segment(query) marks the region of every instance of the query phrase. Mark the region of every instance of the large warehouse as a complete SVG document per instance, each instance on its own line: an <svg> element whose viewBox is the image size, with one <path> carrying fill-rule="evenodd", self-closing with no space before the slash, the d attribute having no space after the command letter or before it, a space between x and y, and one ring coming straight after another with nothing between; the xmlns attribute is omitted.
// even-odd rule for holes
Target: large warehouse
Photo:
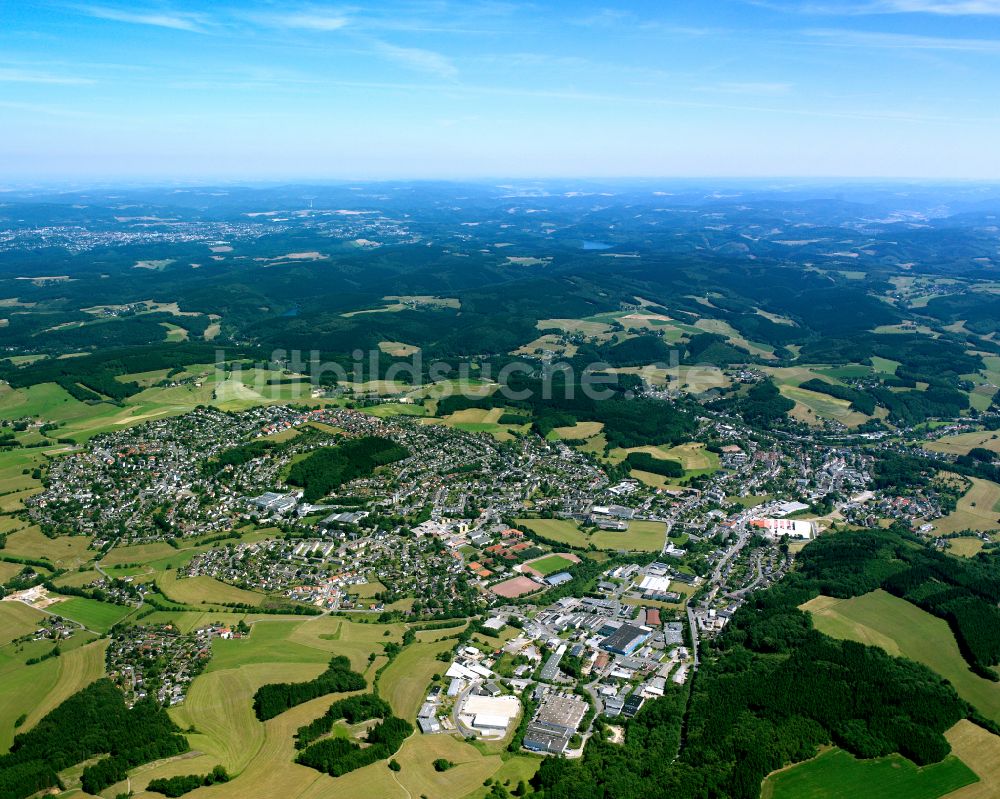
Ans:
<svg viewBox="0 0 1000 799"><path fill-rule="evenodd" d="M782 519L776 518L764 518L751 520L750 525L761 530L767 538L778 539L784 536L796 539L812 539L815 535L815 523L810 521Z"/></svg>
<svg viewBox="0 0 1000 799"><path fill-rule="evenodd" d="M502 736L520 711L520 703L516 696L500 696L494 697L482 695L469 695L462 704L459 714L462 721L481 735L492 737Z"/></svg>

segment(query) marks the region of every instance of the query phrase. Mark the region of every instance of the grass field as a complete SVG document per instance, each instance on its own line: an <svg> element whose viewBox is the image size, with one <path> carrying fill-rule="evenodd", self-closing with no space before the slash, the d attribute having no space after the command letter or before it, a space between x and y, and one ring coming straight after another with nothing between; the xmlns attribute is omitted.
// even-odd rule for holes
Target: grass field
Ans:
<svg viewBox="0 0 1000 799"><path fill-rule="evenodd" d="M562 556L554 554L539 559L526 564L532 569L545 576L564 570L573 565L573 562Z"/></svg>
<svg viewBox="0 0 1000 799"><path fill-rule="evenodd" d="M946 738L952 747L952 752L978 775L979 781L948 794L946 799L994 799L1000 795L1000 738L984 729L966 720L962 720L946 732Z"/></svg>
<svg viewBox="0 0 1000 799"><path fill-rule="evenodd" d="M554 428L557 435L563 439L588 439L599 434L603 431L604 425L602 422L578 422L574 425Z"/></svg>
<svg viewBox="0 0 1000 799"><path fill-rule="evenodd" d="M82 597L71 597L46 608L51 612L80 623L89 629L99 633L105 633L115 624L134 611L132 607L116 605Z"/></svg>
<svg viewBox="0 0 1000 799"><path fill-rule="evenodd" d="M980 478L969 478L972 482L971 488L959 500L955 511L940 519L934 521L935 532L944 534L968 529L981 531L1000 530L1000 485Z"/></svg>
<svg viewBox="0 0 1000 799"><path fill-rule="evenodd" d="M452 639L447 639L443 641L431 642L416 642L405 648L380 676L379 683L380 694L392 707L395 715L413 722L430 686L432 677L435 673L443 674L448 665L434 659L438 653L450 650L456 642Z"/></svg>
<svg viewBox="0 0 1000 799"><path fill-rule="evenodd" d="M178 579L175 571L167 571L158 576L155 582L166 597L178 603L191 605L206 604L240 603L255 606L261 605L267 597L262 594L245 590L226 584L207 576L186 577Z"/></svg>
<svg viewBox="0 0 1000 799"><path fill-rule="evenodd" d="M611 329L609 325L601 321L589 321L581 319L546 319L537 322L536 327L540 330L557 329L567 333L580 333L586 336L601 336L610 333Z"/></svg>
<svg viewBox="0 0 1000 799"><path fill-rule="evenodd" d="M51 649L51 642L38 642L16 650L12 645L0 646L0 751L7 752L15 733L14 722L19 717L33 712L35 708L44 703L49 693L55 689L59 676L61 658L51 658L31 667L25 667L25 659L43 654Z"/></svg>
<svg viewBox="0 0 1000 799"><path fill-rule="evenodd" d="M105 654L109 641L105 639L100 639L71 650L56 659L58 666L55 684L29 714L23 729L30 729L48 713L64 701L105 674Z"/></svg>
<svg viewBox="0 0 1000 799"><path fill-rule="evenodd" d="M64 536L53 539L46 537L37 527L33 526L8 535L6 546L2 554L24 557L47 559L58 567L69 569L75 568L90 559L95 553L87 549L91 539L84 536Z"/></svg>
<svg viewBox="0 0 1000 799"><path fill-rule="evenodd" d="M977 776L968 766L955 756L949 756L939 763L918 767L910 761L898 755L872 760L859 760L843 750L833 748L810 760L774 774L765 781L761 795L763 799L890 799L938 799L964 786L977 782Z"/></svg>
<svg viewBox="0 0 1000 799"><path fill-rule="evenodd" d="M808 424L821 424L823 419L831 419L839 422L848 427L855 427L869 420L869 416L851 409L850 402L821 393L790 385L784 385L779 388L782 394L796 403L790 414L795 418Z"/></svg>
<svg viewBox="0 0 1000 799"><path fill-rule="evenodd" d="M645 453L661 460L671 460L679 462L686 472L681 480L694 476L715 473L720 467L720 460L717 454L706 449L704 444L700 442L687 442L671 447L666 446L648 445L626 449L616 448L610 451L608 460L614 463L619 463L625 460L629 453Z"/></svg>
<svg viewBox="0 0 1000 799"><path fill-rule="evenodd" d="M598 531L590 535L581 530L577 524L568 520L554 519L518 519L517 522L526 526L541 535L579 549L585 549L592 543L596 548L606 550L659 551L665 542L665 526L662 522L631 521L627 532Z"/></svg>
<svg viewBox="0 0 1000 799"><path fill-rule="evenodd" d="M949 553L963 557L972 557L982 550L984 543L979 537L961 537L947 540Z"/></svg>
<svg viewBox="0 0 1000 799"><path fill-rule="evenodd" d="M1 601L0 606L0 646L4 645L15 639L33 632L40 626L40 622L45 618L45 614L21 602L15 601Z"/></svg>
<svg viewBox="0 0 1000 799"><path fill-rule="evenodd" d="M985 716L1000 723L1000 684L978 677L968 667L946 622L920 609L908 602L880 590L859 597L843 600L820 596L801 606L811 612L816 629L832 637L853 640L873 646L880 646L892 655L903 656L924 664L951 682L961 697L973 705Z"/></svg>

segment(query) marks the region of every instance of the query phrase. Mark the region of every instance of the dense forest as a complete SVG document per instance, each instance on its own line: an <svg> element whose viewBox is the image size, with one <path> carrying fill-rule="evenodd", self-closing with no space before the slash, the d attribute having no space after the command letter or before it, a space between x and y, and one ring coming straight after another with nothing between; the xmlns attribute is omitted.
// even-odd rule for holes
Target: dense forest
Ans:
<svg viewBox="0 0 1000 799"><path fill-rule="evenodd" d="M294 463L288 475L287 482L304 488L304 499L308 502L315 502L349 481L372 474L377 467L409 457L409 451L388 439L372 436L368 436L345 441L334 447L318 449L302 460Z"/></svg>
<svg viewBox="0 0 1000 799"><path fill-rule="evenodd" d="M946 681L919 664L891 657L880 649L830 638L813 629L810 617L797 606L821 592L841 596L869 592L906 568L899 560L900 551L925 552L920 545L895 532L862 531L822 537L801 552L799 569L767 592L761 592L737 612L724 633L713 642L694 683L687 713L682 689L675 689L662 699L649 701L627 725L625 746L612 744L601 734L593 736L580 760L545 759L533 783L546 799L598 799L668 795L688 799L757 799L763 777L780 766L812 757L819 745L832 742L859 757L872 758L897 751L920 765L938 761L950 752L942 733L962 717L979 718ZM945 575L955 558L938 564ZM950 579L964 581L956 571Z"/></svg>
<svg viewBox="0 0 1000 799"><path fill-rule="evenodd" d="M413 733L414 727L406 720L391 715L384 718L369 730L364 740L367 745L363 748L357 743L346 738L336 737L322 739L300 752L296 759L297 762L336 777L390 757L397 751L407 737Z"/></svg>
<svg viewBox="0 0 1000 799"><path fill-rule="evenodd" d="M82 786L85 792L95 795L126 777L127 770L148 762L182 753L188 749L188 743L163 709L151 699L142 700L129 710L120 691L109 679L100 679L69 698L49 713L30 731L16 736L9 754L0 756L0 799L22 799L42 790L61 786L57 772L92 759L98 759L83 769Z"/></svg>
<svg viewBox="0 0 1000 799"><path fill-rule="evenodd" d="M198 788L230 781L230 776L223 766L216 766L212 771L204 775L182 775L166 778L157 778L150 781L146 787L147 791L159 793L172 798L179 797Z"/></svg>
<svg viewBox="0 0 1000 799"><path fill-rule="evenodd" d="M581 382L587 378L569 379L561 372L551 376L536 377L519 374L511 375L499 390L487 397L469 397L455 394L439 401L437 411L440 417L468 408L515 408L532 414L534 431L545 437L555 427L570 426L580 421L596 421L604 424L603 431L610 446L633 447L651 443L674 444L688 440L697 426L695 415L681 403L675 404L632 397L636 385L635 378L627 375L590 374L591 383Z"/></svg>
<svg viewBox="0 0 1000 799"><path fill-rule="evenodd" d="M253 705L255 714L259 720L266 721L295 706L328 693L356 691L363 690L367 685L363 676L352 669L348 657L338 655L331 658L327 670L313 680L299 683L271 683L261 686L255 694Z"/></svg>
<svg viewBox="0 0 1000 799"><path fill-rule="evenodd" d="M626 458L629 468L673 478L683 477L684 471L682 464L678 461L654 457L646 452L629 452Z"/></svg>
<svg viewBox="0 0 1000 799"><path fill-rule="evenodd" d="M296 734L295 748L300 749L305 748L318 739L331 731L335 723L342 719L352 725L370 719L385 719L392 716L392 710L387 702L374 694L362 694L334 702L324 715L310 723L299 728Z"/></svg>

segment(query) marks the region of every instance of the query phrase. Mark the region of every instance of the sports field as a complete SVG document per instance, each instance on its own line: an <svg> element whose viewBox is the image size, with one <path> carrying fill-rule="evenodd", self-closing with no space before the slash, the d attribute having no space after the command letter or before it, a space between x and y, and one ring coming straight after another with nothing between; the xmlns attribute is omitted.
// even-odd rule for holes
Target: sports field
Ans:
<svg viewBox="0 0 1000 799"><path fill-rule="evenodd" d="M557 554L552 554L526 563L525 566L529 567L543 576L547 576L556 572L562 571L573 565L574 561Z"/></svg>
<svg viewBox="0 0 1000 799"><path fill-rule="evenodd" d="M872 760L859 760L843 750L833 748L813 759L771 775L765 782L761 794L762 799L890 799L937 799L978 780L977 775L957 757L949 756L939 763L921 767L898 755Z"/></svg>
<svg viewBox="0 0 1000 799"><path fill-rule="evenodd" d="M968 667L946 622L887 592L878 590L862 596L844 600L820 596L800 606L812 614L815 627L827 635L881 647L894 656L902 656L924 664L951 682L961 697L973 705L985 716L1000 723L1000 684L978 677Z"/></svg>

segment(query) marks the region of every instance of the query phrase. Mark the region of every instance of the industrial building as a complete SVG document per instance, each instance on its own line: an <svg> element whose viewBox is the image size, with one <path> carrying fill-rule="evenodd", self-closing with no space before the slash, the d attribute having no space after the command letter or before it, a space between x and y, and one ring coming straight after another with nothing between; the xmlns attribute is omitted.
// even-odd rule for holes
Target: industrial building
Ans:
<svg viewBox="0 0 1000 799"><path fill-rule="evenodd" d="M571 694L562 694L546 693L534 717L526 730L523 742L525 748L534 751L561 754L565 751L588 709L587 703L581 698Z"/></svg>
<svg viewBox="0 0 1000 799"><path fill-rule="evenodd" d="M601 641L600 648L613 653L626 656L630 655L648 639L652 631L647 628L625 623Z"/></svg>
<svg viewBox="0 0 1000 799"><path fill-rule="evenodd" d="M810 521L782 519L776 518L763 518L752 520L749 525L760 530L767 538L778 539L785 536L796 539L812 539L815 535L815 524Z"/></svg>

